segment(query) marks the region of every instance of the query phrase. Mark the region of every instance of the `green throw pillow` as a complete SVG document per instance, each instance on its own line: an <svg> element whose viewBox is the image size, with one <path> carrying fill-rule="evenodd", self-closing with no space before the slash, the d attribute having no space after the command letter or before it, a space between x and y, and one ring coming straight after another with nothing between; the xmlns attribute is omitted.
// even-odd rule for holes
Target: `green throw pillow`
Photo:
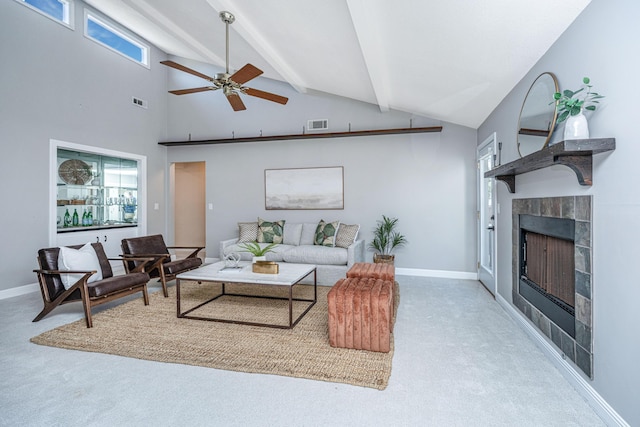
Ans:
<svg viewBox="0 0 640 427"><path fill-rule="evenodd" d="M272 222L265 221L258 217L258 225L257 242L262 243L272 243L281 244L283 241L285 220L283 220Z"/></svg>
<svg viewBox="0 0 640 427"><path fill-rule="evenodd" d="M336 233L340 223L339 221L330 222L326 222L322 219L318 224L315 234L314 243L315 245L319 245L331 247L335 247L335 239Z"/></svg>

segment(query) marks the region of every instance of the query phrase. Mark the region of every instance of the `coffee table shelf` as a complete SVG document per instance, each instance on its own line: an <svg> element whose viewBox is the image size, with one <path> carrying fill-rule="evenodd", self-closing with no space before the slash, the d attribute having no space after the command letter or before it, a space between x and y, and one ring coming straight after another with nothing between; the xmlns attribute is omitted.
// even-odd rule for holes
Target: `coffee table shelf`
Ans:
<svg viewBox="0 0 640 427"><path fill-rule="evenodd" d="M309 311L317 301L317 286L316 265L281 263L278 274L269 274L253 273L250 263L243 263L243 268L239 271L220 271L225 267L224 262L211 264L180 274L176 278L177 304L177 317L181 318L229 323L285 329L292 329ZM199 316L191 314L196 310L224 296L271 299L288 301L288 325L243 321L204 316ZM221 293L187 310L182 311L181 302L181 284L182 280L193 281L200 283L221 283ZM252 295L232 293L227 292L226 285L233 283L265 287L289 288L287 298L264 295ZM313 279L314 294L313 299L293 298L293 288L312 273ZM293 318L293 301L310 303L296 319Z"/></svg>

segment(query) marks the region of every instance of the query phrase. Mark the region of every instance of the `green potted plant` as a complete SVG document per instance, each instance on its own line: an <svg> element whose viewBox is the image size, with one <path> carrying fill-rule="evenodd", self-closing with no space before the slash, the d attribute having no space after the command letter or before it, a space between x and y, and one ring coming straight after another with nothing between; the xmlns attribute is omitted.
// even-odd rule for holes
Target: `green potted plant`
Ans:
<svg viewBox="0 0 640 427"><path fill-rule="evenodd" d="M242 252L250 252L253 256L253 262L258 261L262 261L266 260L266 253L273 252L273 248L278 244L272 243L264 247L261 247L258 242L247 242L239 245L238 246L243 249Z"/></svg>
<svg viewBox="0 0 640 427"><path fill-rule="evenodd" d="M575 91L569 90L565 90L561 93L557 91L554 95L554 99L556 103L556 107L559 114L557 122L560 123L567 119L570 116L575 116L581 113L585 109L591 111L595 111L599 102L598 99L604 98L604 96L592 91L592 85L590 85L590 77L583 77L583 86L579 89Z"/></svg>
<svg viewBox="0 0 640 427"><path fill-rule="evenodd" d="M373 231L373 240L369 245L370 249L375 251L373 259L374 263L383 263L394 264L395 255L393 255L393 251L397 248L404 246L407 242L406 237L395 230L398 222L398 218L390 218L384 215L383 214L382 220L378 220L376 226Z"/></svg>
<svg viewBox="0 0 640 427"><path fill-rule="evenodd" d="M575 91L565 89L562 93L558 92L554 93L554 100L558 114L557 122L560 123L566 120L564 135L564 140L575 139L585 139L589 138L589 132L587 119L584 115L584 110L595 111L599 102L598 100L604 98L604 96L592 91L592 86L588 77L584 77L582 87Z"/></svg>

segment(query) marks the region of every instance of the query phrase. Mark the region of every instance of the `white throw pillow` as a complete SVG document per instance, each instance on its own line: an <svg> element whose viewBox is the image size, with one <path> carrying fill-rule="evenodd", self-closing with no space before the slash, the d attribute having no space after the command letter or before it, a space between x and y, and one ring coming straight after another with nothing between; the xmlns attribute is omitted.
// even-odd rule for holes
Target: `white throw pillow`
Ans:
<svg viewBox="0 0 640 427"><path fill-rule="evenodd" d="M62 271L88 271L95 270L98 272L89 277L88 282L89 283L103 279L99 261L96 253L91 243L87 243L81 249L74 249L66 247L60 247L58 262L58 268ZM66 290L77 282L84 274L61 274L61 279Z"/></svg>
<svg viewBox="0 0 640 427"><path fill-rule="evenodd" d="M302 223L292 223L286 222L284 228L284 236L283 243L286 245L290 245L297 246L300 244L300 240L302 232Z"/></svg>
<svg viewBox="0 0 640 427"><path fill-rule="evenodd" d="M300 239L300 245L313 245L314 243L315 233L318 223L303 223L302 233Z"/></svg>

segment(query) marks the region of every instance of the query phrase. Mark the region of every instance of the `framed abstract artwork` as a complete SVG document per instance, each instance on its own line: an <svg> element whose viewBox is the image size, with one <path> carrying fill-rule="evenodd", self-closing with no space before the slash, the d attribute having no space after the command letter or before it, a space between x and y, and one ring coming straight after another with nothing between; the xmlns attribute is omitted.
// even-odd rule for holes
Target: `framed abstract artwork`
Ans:
<svg viewBox="0 0 640 427"><path fill-rule="evenodd" d="M317 168L273 169L265 169L265 206L267 210L303 210L326 209L344 209L344 167L319 167Z"/></svg>

